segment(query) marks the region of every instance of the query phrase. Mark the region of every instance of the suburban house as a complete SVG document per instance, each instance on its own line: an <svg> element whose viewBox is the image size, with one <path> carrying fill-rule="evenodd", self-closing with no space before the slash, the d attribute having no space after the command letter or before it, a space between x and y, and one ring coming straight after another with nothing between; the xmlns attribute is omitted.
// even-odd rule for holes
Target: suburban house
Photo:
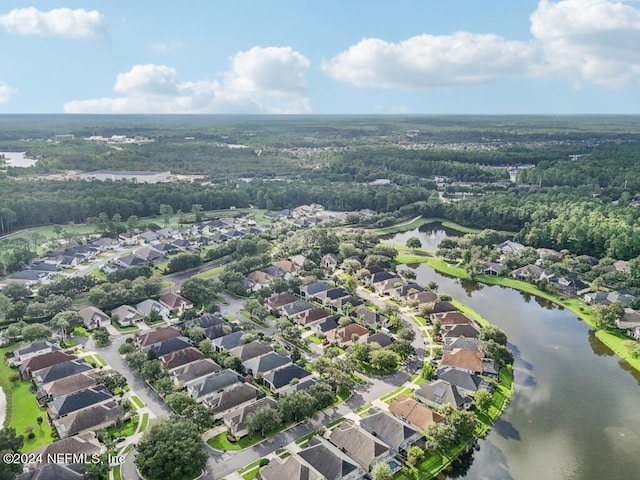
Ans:
<svg viewBox="0 0 640 480"><path fill-rule="evenodd" d="M159 298L159 302L167 308L176 314L180 315L186 310L190 309L194 307L193 303L188 300L177 293L170 292L163 295Z"/></svg>
<svg viewBox="0 0 640 480"><path fill-rule="evenodd" d="M15 478L15 480L86 480L86 476L70 466L62 464L47 463L40 466L34 467L34 470L30 470L22 473Z"/></svg>
<svg viewBox="0 0 640 480"><path fill-rule="evenodd" d="M503 274L507 269L506 267L499 263L495 262L483 262L477 267L477 272L486 275L495 276L499 276Z"/></svg>
<svg viewBox="0 0 640 480"><path fill-rule="evenodd" d="M93 368L85 359L76 359L66 362L60 363L38 370L32 372L32 379L36 387L40 388L45 384L84 372L92 370Z"/></svg>
<svg viewBox="0 0 640 480"><path fill-rule="evenodd" d="M340 298L349 296L349 293L345 289L341 287L331 288L317 293L312 297L319 301L324 302L325 300L330 301Z"/></svg>
<svg viewBox="0 0 640 480"><path fill-rule="evenodd" d="M449 404L457 408L470 408L472 399L459 391L457 387L444 380L440 379L433 381L424 383L414 393L416 399L421 402L432 408L437 409L441 407L445 404Z"/></svg>
<svg viewBox="0 0 640 480"><path fill-rule="evenodd" d="M438 301L433 304L432 311L432 315L447 312L459 311L459 309L449 302L447 301Z"/></svg>
<svg viewBox="0 0 640 480"><path fill-rule="evenodd" d="M338 344L340 347L352 345L357 336L357 342L365 342L370 332L367 328L357 324L351 324L334 330L327 333L327 340Z"/></svg>
<svg viewBox="0 0 640 480"><path fill-rule="evenodd" d="M143 351L153 351L157 357L160 357L180 350L185 349L192 347L192 345L189 340L185 337L174 337L154 344L144 348Z"/></svg>
<svg viewBox="0 0 640 480"><path fill-rule="evenodd" d="M363 325L375 328L379 327L386 328L390 327L390 320L385 316L379 313L373 311L363 306L360 306L354 310L351 315L357 322Z"/></svg>
<svg viewBox="0 0 640 480"><path fill-rule="evenodd" d="M482 352L460 348L454 348L456 349L443 351L443 356L440 363L441 366L448 366L464 370L470 373L482 374L484 370L484 355Z"/></svg>
<svg viewBox="0 0 640 480"><path fill-rule="evenodd" d="M132 326L137 323L143 320L143 316L133 307L129 305L123 305L116 308L111 311L111 315L113 320L123 327Z"/></svg>
<svg viewBox="0 0 640 480"><path fill-rule="evenodd" d="M459 348L477 351L481 351L482 346L483 342L476 338L459 337L455 338L450 338L443 347L444 350L452 350L456 348Z"/></svg>
<svg viewBox="0 0 640 480"><path fill-rule="evenodd" d="M59 350L55 350L50 352L27 358L23 360L19 367L20 374L23 380L31 378L33 372L61 363L77 359L78 357Z"/></svg>
<svg viewBox="0 0 640 480"><path fill-rule="evenodd" d="M225 414L237 409L255 402L258 399L265 396L264 392L258 388L248 383L238 383L226 388L220 392L209 396L204 400L204 404L211 409L215 420L221 419Z"/></svg>
<svg viewBox="0 0 640 480"><path fill-rule="evenodd" d="M250 359L242 363L246 373L255 377L259 377L273 370L283 367L292 363L291 359L287 356L276 352L269 352L269 353L256 357Z"/></svg>
<svg viewBox="0 0 640 480"><path fill-rule="evenodd" d="M616 327L622 330L625 330L628 336L632 338L636 338L636 333L640 324L640 312L634 310L629 308L625 308L625 313L621 318L616 321Z"/></svg>
<svg viewBox="0 0 640 480"><path fill-rule="evenodd" d="M389 406L389 411L399 418L416 427L421 431L425 431L429 425L439 423L445 420L445 418L433 410L413 399L402 394L401 396L393 400Z"/></svg>
<svg viewBox="0 0 640 480"><path fill-rule="evenodd" d="M404 299L406 297L410 294L418 293L424 290L421 286L414 282L409 282L411 283L406 283L396 288L390 292L390 296L395 299L398 300Z"/></svg>
<svg viewBox="0 0 640 480"><path fill-rule="evenodd" d="M171 254L179 252L179 248L173 244L162 242L163 243L158 243L151 245L152 249L157 251L163 254Z"/></svg>
<svg viewBox="0 0 640 480"><path fill-rule="evenodd" d="M55 399L48 404L48 415L52 420L65 416L93 405L102 404L114 399L109 391L105 388L101 386L96 386L81 390Z"/></svg>
<svg viewBox="0 0 640 480"><path fill-rule="evenodd" d="M336 268L338 264L338 259L336 255L329 253L324 255L321 259L320 264L322 268L332 270Z"/></svg>
<svg viewBox="0 0 640 480"><path fill-rule="evenodd" d="M367 282L370 286L374 286L376 284L380 282L387 281L393 279L401 279L397 274L389 272L385 270L381 270L371 274L368 278Z"/></svg>
<svg viewBox="0 0 640 480"><path fill-rule="evenodd" d="M382 348L386 348L394 342L393 338L386 334L381 332L380 332L367 336L366 342L367 344L376 343Z"/></svg>
<svg viewBox="0 0 640 480"><path fill-rule="evenodd" d="M151 263L145 259L142 258L135 255L128 255L123 257L119 257L116 262L126 268L130 267L143 266L151 266Z"/></svg>
<svg viewBox="0 0 640 480"><path fill-rule="evenodd" d="M616 302L620 302L623 306L630 307L633 301L633 296L627 294L623 294L618 292L594 292L585 294L583 298L588 303L592 305L599 304L611 304Z"/></svg>
<svg viewBox="0 0 640 480"><path fill-rule="evenodd" d="M420 305L425 304L432 304L436 302L438 297L437 294L431 291L424 291L408 295L406 300L410 303L416 302Z"/></svg>
<svg viewBox="0 0 640 480"><path fill-rule="evenodd" d="M299 383L300 381L312 375L312 373L295 364L290 364L270 371L264 374L262 379L264 386L274 393L278 393L295 383Z"/></svg>
<svg viewBox="0 0 640 480"><path fill-rule="evenodd" d="M278 309L281 314L286 316L290 318L295 316L307 310L314 308L314 305L305 300L298 300L294 302L283 306Z"/></svg>
<svg viewBox="0 0 640 480"><path fill-rule="evenodd" d="M521 250L525 248L522 244L508 240L503 242L496 247L499 252L503 254L511 253L518 254Z"/></svg>
<svg viewBox="0 0 640 480"><path fill-rule="evenodd" d="M556 285L556 288L561 295L568 297L583 295L589 291L590 286L575 275L571 274L567 274L567 275L555 278L554 281Z"/></svg>
<svg viewBox="0 0 640 480"><path fill-rule="evenodd" d="M161 252L151 247L143 247L135 251L135 256L142 259L146 261L150 264L154 264L166 260L166 256Z"/></svg>
<svg viewBox="0 0 640 480"><path fill-rule="evenodd" d="M171 314L170 310L160 302L156 300L151 299L147 299L135 305L135 308L145 317L150 316L152 311L154 311L161 317L165 319L169 318Z"/></svg>
<svg viewBox="0 0 640 480"><path fill-rule="evenodd" d="M255 340L255 341L235 347L229 351L230 356L235 356L240 358L242 362L246 361L253 358L260 356L273 351L273 348L268 344L264 342L259 340Z"/></svg>
<svg viewBox="0 0 640 480"><path fill-rule="evenodd" d="M212 340L212 344L216 352L221 352L228 351L238 346L242 345L242 336L247 333L239 329L238 331L216 338Z"/></svg>
<svg viewBox="0 0 640 480"><path fill-rule="evenodd" d="M95 370L89 370L84 372L69 376L44 384L37 393L38 400L47 398L49 401L55 398L96 385L95 378ZM43 404L47 402L42 402Z"/></svg>
<svg viewBox="0 0 640 480"><path fill-rule="evenodd" d="M341 312L345 312L345 307L350 308L357 307L363 305L364 301L356 296L351 295L338 298L327 303L329 306L334 309Z"/></svg>
<svg viewBox="0 0 640 480"><path fill-rule="evenodd" d="M224 415L222 418L229 431L234 437L239 438L246 436L249 432L246 423L247 417L259 409L265 407L270 407L277 411L278 406L277 402L271 397L264 397L254 402L244 406Z"/></svg>
<svg viewBox="0 0 640 480"><path fill-rule="evenodd" d="M477 375L452 367L440 367L437 371L435 377L448 383L457 388L459 394L463 396L469 396L473 397L478 390L483 389L490 391L491 387L487 381Z"/></svg>
<svg viewBox="0 0 640 480"><path fill-rule="evenodd" d="M531 279L537 281L547 281L554 277L554 273L539 266L534 264L530 264L512 271L511 273L511 277L518 280L527 281Z"/></svg>
<svg viewBox="0 0 640 480"><path fill-rule="evenodd" d="M165 369L170 370L205 358L201 351L193 347L189 347L171 352L159 357L159 359Z"/></svg>
<svg viewBox="0 0 640 480"><path fill-rule="evenodd" d="M207 358L206 358L173 369L169 372L175 383L179 388L200 378L220 371L221 367L212 360Z"/></svg>
<svg viewBox="0 0 640 480"><path fill-rule="evenodd" d="M246 277L254 285L252 289L256 291L263 287L267 286L273 281L274 277L261 270L257 270L249 273Z"/></svg>
<svg viewBox="0 0 640 480"><path fill-rule="evenodd" d="M222 324L218 324L210 327L205 328L205 335L208 339L213 340L223 336L228 335L240 331L240 328L237 324L228 322L223 322Z"/></svg>
<svg viewBox="0 0 640 480"><path fill-rule="evenodd" d="M290 275L297 275L302 269L296 264L289 260L282 260L274 263L273 265Z"/></svg>
<svg viewBox="0 0 640 480"><path fill-rule="evenodd" d="M431 319L434 320L438 319L444 329L450 328L456 325L462 325L473 324L474 321L462 313L458 311L453 311L451 312L435 313L431 315Z"/></svg>
<svg viewBox="0 0 640 480"><path fill-rule="evenodd" d="M184 325L186 329L196 326L206 329L212 326L223 324L228 324L220 315L212 314L206 314L199 317L186 321Z"/></svg>
<svg viewBox="0 0 640 480"><path fill-rule="evenodd" d="M52 424L59 434L60 438L66 438L70 436L89 431L93 431L110 426L118 420L123 418L125 414L124 408L117 403L113 398L108 402L88 407L70 414L64 417L54 420Z"/></svg>
<svg viewBox="0 0 640 480"><path fill-rule="evenodd" d="M318 472L320 479L335 480L357 480L363 478L366 473L359 465L328 441L316 435L309 440L307 448L297 453L300 462L309 466L314 473ZM285 478L289 479L295 477L279 477L271 476L262 478L273 480L282 480ZM265 470L272 465L270 465L262 470Z"/></svg>
<svg viewBox="0 0 640 480"><path fill-rule="evenodd" d="M331 288L327 281L319 281L300 287L300 293L306 298L313 298L317 294L323 291L329 290Z"/></svg>
<svg viewBox="0 0 640 480"><path fill-rule="evenodd" d="M174 327L164 327L162 328L156 329L137 336L134 340L135 347L139 349L143 349L157 343L180 336L181 332Z"/></svg>
<svg viewBox="0 0 640 480"><path fill-rule="evenodd" d="M477 339L480 334L479 328L473 323L472 324L460 325L454 325L449 329L442 332L442 337L446 345L450 344L455 339L461 337L472 338Z"/></svg>
<svg viewBox="0 0 640 480"><path fill-rule="evenodd" d="M139 234L139 238L144 241L150 243L148 242L153 242L159 240L159 236L154 232L150 230L149 230Z"/></svg>
<svg viewBox="0 0 640 480"><path fill-rule="evenodd" d="M349 419L337 425L331 432L328 439L332 443L351 458L355 460L364 470L370 471L376 463L385 463L392 459L393 453L387 445Z"/></svg>
<svg viewBox="0 0 640 480"><path fill-rule="evenodd" d="M119 240L126 245L133 245L138 243L140 239L140 237L138 233L130 232L119 233L118 238Z"/></svg>
<svg viewBox="0 0 640 480"><path fill-rule="evenodd" d="M299 298L289 292L283 292L281 293L276 293L270 296L266 301L266 303L272 311L276 312L282 307L290 304L295 302L299 300Z"/></svg>
<svg viewBox="0 0 640 480"><path fill-rule="evenodd" d="M291 262L297 266L300 272L304 270L307 265L311 266L314 263L308 259L303 255L297 254L299 255L292 256L290 259Z"/></svg>
<svg viewBox="0 0 640 480"><path fill-rule="evenodd" d="M238 383L242 383L244 381L242 376L232 370L226 369L225 370L205 376L193 381L186 385L186 390L197 402L202 403L208 398L217 394L224 389Z"/></svg>
<svg viewBox="0 0 640 480"><path fill-rule="evenodd" d="M30 452L29 458L42 458L43 462L47 462L50 458L55 458L59 454L65 454L72 453L78 455L83 454L88 456L95 455L100 455L107 450L96 437L95 432L87 432L75 436L60 440ZM40 465L39 464L26 464L25 468L32 469ZM57 479L59 477L50 477Z"/></svg>
<svg viewBox="0 0 640 480"><path fill-rule="evenodd" d="M326 334L332 331L337 329L339 326L338 322L341 317L338 315L333 315L333 316L325 318L314 324L310 325L310 328L318 333Z"/></svg>
<svg viewBox="0 0 640 480"><path fill-rule="evenodd" d="M330 316L332 314L326 310L322 308L313 308L302 312L295 316L294 319L298 325L307 326L320 321L325 318Z"/></svg>
<svg viewBox="0 0 640 480"><path fill-rule="evenodd" d="M48 340L39 340L33 342L30 344L14 351L13 356L13 361L14 365L19 366L22 362L28 358L40 355L54 351L59 351L62 349L58 344Z"/></svg>
<svg viewBox="0 0 640 480"><path fill-rule="evenodd" d="M420 442L422 438L421 432L415 429L408 424L393 416L385 412L381 411L375 413L371 413L366 417L360 420L360 426L367 431L383 442L396 454L400 453L404 455L408 451L410 447Z"/></svg>
<svg viewBox="0 0 640 480"><path fill-rule="evenodd" d="M88 330L92 330L96 328L105 327L111 324L111 317L101 310L93 306L86 306L79 311L79 314L84 324Z"/></svg>
<svg viewBox="0 0 640 480"><path fill-rule="evenodd" d="M403 285L403 280L398 277L396 278L390 278L386 280L380 281L373 284L373 288L376 293L384 295L387 295L394 291Z"/></svg>

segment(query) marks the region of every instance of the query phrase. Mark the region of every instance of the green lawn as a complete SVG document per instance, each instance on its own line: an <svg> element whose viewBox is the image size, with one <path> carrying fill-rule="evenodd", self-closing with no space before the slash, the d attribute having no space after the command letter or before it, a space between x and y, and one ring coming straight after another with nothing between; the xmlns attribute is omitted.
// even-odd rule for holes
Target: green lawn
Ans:
<svg viewBox="0 0 640 480"><path fill-rule="evenodd" d="M148 413L144 413L142 417L140 427L139 432L144 432L146 429L148 425L149 421L149 417Z"/></svg>
<svg viewBox="0 0 640 480"><path fill-rule="evenodd" d="M138 416L136 415L127 420L121 424L117 426L113 426L106 428L107 433L114 439L120 437L127 437L132 435L135 433L139 420Z"/></svg>
<svg viewBox="0 0 640 480"><path fill-rule="evenodd" d="M107 366L107 363L101 355L96 353L96 354L91 355L87 355L83 357L87 362L93 365L95 366L93 367Z"/></svg>
<svg viewBox="0 0 640 480"><path fill-rule="evenodd" d="M193 275L193 277L202 278L210 278L216 276L220 274L224 268L224 265L216 267L215 267L211 269L201 272L197 274Z"/></svg>
<svg viewBox="0 0 640 480"><path fill-rule="evenodd" d="M130 326L124 327L120 326L117 322L113 321L111 323L114 328L120 333L122 334L126 334L136 332L139 330L137 326Z"/></svg>
<svg viewBox="0 0 640 480"><path fill-rule="evenodd" d="M304 338L307 340L317 345L321 345L323 341L323 340L319 338L314 335L310 335L310 336Z"/></svg>
<svg viewBox="0 0 640 480"><path fill-rule="evenodd" d="M266 434L265 439L258 435L250 436L248 435L240 439L236 442L230 442L227 436L227 431L223 432L214 437L211 438L207 441L208 445L215 449L225 451L241 450L252 446L276 434L289 427L289 424L284 424Z"/></svg>
<svg viewBox="0 0 640 480"><path fill-rule="evenodd" d="M631 354L631 346L633 345L634 341L628 337L622 332L617 330L597 330L596 335L603 343L631 365L635 369L640 371L640 358L634 358Z"/></svg>
<svg viewBox="0 0 640 480"><path fill-rule="evenodd" d="M107 281L107 277L105 273L99 268L96 268L89 273L89 275L103 281Z"/></svg>
<svg viewBox="0 0 640 480"><path fill-rule="evenodd" d="M176 282L168 281L161 281L160 284L160 288L169 288L176 284L174 283Z"/></svg>
<svg viewBox="0 0 640 480"><path fill-rule="evenodd" d="M136 396L134 395L133 394L130 398L132 404L136 406L136 408L143 408L144 406L143 402Z"/></svg>
<svg viewBox="0 0 640 480"><path fill-rule="evenodd" d="M82 326L77 326L71 333L72 336L74 336L89 337L90 335L89 331L84 327Z"/></svg>
<svg viewBox="0 0 640 480"><path fill-rule="evenodd" d="M11 368L3 362L0 365L0 385L3 389L6 397L6 415L3 427L12 427L16 429L16 434L24 436L24 444L22 451L27 452L49 444L55 440L51 437L52 429L47 420L46 409L38 406L35 395L28 390L32 382L19 380L15 382L10 382L9 378L19 370ZM0 355L3 359L6 351L12 351L23 344L14 344L14 345L0 349ZM32 432L36 436L32 439L28 439L27 427L33 427ZM37 419L40 415L43 419L43 423L39 427Z"/></svg>

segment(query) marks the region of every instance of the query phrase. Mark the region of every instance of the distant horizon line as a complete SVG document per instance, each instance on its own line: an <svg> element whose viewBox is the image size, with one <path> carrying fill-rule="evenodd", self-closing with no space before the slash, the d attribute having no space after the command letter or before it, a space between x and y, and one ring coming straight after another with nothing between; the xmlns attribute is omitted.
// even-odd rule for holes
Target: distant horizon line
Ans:
<svg viewBox="0 0 640 480"><path fill-rule="evenodd" d="M493 117L578 117L611 117L615 116L622 117L631 117L640 116L640 112L636 113L297 113L293 114L279 113L52 113L0 113L0 117L17 116L44 116L87 117L209 117L277 117L281 118L304 117L326 117L330 116L345 117L349 116L370 117L424 117L435 116L439 117L446 116L468 117L472 116Z"/></svg>

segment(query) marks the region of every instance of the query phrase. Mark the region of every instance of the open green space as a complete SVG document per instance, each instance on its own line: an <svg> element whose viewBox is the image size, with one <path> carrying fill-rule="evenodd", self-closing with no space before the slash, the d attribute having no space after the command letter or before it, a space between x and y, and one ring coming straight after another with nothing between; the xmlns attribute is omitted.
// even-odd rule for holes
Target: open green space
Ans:
<svg viewBox="0 0 640 480"><path fill-rule="evenodd" d="M305 337L305 339L317 345L321 345L323 341L323 340L314 335L310 335L310 336Z"/></svg>
<svg viewBox="0 0 640 480"><path fill-rule="evenodd" d="M49 444L53 442L51 425L47 421L46 407L38 407L35 394L30 391L31 382L19 380L13 382L9 379L19 372L18 369L12 368L2 362L0 366L0 386L3 390L6 398L6 414L3 427L14 427L17 435L23 435L24 439L23 452L27 452ZM12 351L18 348L21 344L14 345L0 349L0 358L4 358L5 352ZM43 417L42 425L38 425L37 417ZM34 438L28 439L29 432L34 433Z"/></svg>
<svg viewBox="0 0 640 480"><path fill-rule="evenodd" d="M635 369L640 371L640 358L635 358L632 354L632 348L634 341L625 335L622 331L616 330L598 330L595 336L599 339L608 347L627 362Z"/></svg>

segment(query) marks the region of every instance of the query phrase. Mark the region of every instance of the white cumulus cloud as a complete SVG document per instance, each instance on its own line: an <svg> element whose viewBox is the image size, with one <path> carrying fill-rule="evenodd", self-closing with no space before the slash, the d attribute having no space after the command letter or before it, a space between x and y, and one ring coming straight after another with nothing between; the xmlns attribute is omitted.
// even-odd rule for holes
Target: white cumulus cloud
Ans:
<svg viewBox="0 0 640 480"><path fill-rule="evenodd" d="M565 0L555 3L542 0L531 17L531 33L543 45L545 61L541 70L551 75L560 75L578 81L584 80L607 86L619 86L640 81L640 10L620 1L596 0Z"/></svg>
<svg viewBox="0 0 640 480"><path fill-rule="evenodd" d="M514 41L497 35L457 32L450 35L418 35L396 43L376 38L366 38L335 55L323 65L323 70L334 79L365 87L416 89L476 84L509 77L566 78L577 84L587 81L606 86L616 86L638 82L640 78L640 9L619 0L541 0L530 17L532 38L527 41Z"/></svg>
<svg viewBox="0 0 640 480"><path fill-rule="evenodd" d="M45 37L63 37L75 39L106 39L106 26L103 15L96 10L88 11L81 9L58 8L47 11L41 11L32 6L13 10L0 16L0 25L4 27L8 33L23 36L33 35Z"/></svg>
<svg viewBox="0 0 640 480"><path fill-rule="evenodd" d="M0 83L0 105L7 103L9 100L17 91L16 89L5 83Z"/></svg>
<svg viewBox="0 0 640 480"><path fill-rule="evenodd" d="M113 90L121 96L72 101L63 105L66 113L294 113L305 113L311 110L303 75L311 64L303 55L289 47L255 47L247 51L238 52L230 61L230 68L220 76L220 80L182 81L174 68L162 65L135 65L129 71L118 75Z"/></svg>
<svg viewBox="0 0 640 480"><path fill-rule="evenodd" d="M457 32L451 35L423 35L412 37L399 43L392 43L379 39L365 39L334 57L324 65L324 70L335 79L346 81L359 86L369 86L391 88L419 89L452 85L464 85L486 82L500 77L524 75L528 70L530 64L536 57L536 49L532 44L518 41L509 41L500 36L489 34L474 34L466 32Z"/></svg>

